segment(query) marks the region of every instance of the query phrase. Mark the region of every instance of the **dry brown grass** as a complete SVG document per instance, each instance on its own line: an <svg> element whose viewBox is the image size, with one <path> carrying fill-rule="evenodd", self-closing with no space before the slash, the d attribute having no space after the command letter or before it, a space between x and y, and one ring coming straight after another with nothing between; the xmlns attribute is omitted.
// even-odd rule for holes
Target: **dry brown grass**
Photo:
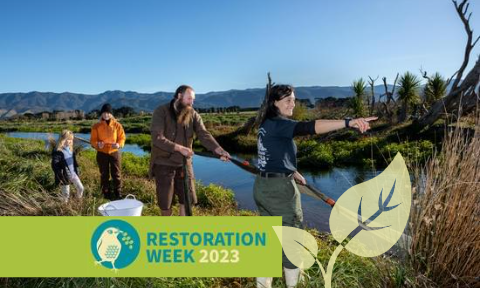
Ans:
<svg viewBox="0 0 480 288"><path fill-rule="evenodd" d="M416 180L410 226L412 238L410 250L411 265L417 275L418 283L426 287L436 286L441 287L480 287L480 222L480 117L477 117L474 135L466 135L460 127L447 134L441 151L422 168L417 170L415 174ZM435 284L421 279L427 279L434 280Z"/></svg>

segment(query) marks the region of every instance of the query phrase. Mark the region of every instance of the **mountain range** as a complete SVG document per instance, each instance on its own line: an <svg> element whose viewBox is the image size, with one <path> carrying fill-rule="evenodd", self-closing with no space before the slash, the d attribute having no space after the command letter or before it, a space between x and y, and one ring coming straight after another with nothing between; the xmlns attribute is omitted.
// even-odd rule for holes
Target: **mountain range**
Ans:
<svg viewBox="0 0 480 288"><path fill-rule="evenodd" d="M152 112L158 105L166 103L172 99L173 92L140 93L131 91L123 91L115 90L113 91L107 91L96 95L65 92L61 93L45 92L11 93L0 93L0 118L7 118L17 114L34 113L57 110L59 111L80 110L87 112L98 109L105 103L109 103L115 108L126 106L131 107L138 111ZM201 108L238 106L242 108L250 108L259 107L264 98L265 92L265 88L254 88L250 89L221 91L215 92L210 92L196 95L195 107ZM295 90L296 97L300 99L308 99L314 104L317 98L324 98L328 97L343 98L352 96L353 92L350 86L343 87L339 86L313 86L309 87L296 87ZM376 98L385 92L383 85L376 85L375 90ZM369 86L366 91L370 94ZM388 89L391 90L391 84Z"/></svg>

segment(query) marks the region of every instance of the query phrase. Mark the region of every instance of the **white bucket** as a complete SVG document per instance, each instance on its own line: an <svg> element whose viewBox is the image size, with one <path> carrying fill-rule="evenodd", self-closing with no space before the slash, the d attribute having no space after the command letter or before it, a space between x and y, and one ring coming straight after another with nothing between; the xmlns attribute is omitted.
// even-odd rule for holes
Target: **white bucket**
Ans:
<svg viewBox="0 0 480 288"><path fill-rule="evenodd" d="M99 213L105 216L141 216L142 211L143 207L143 202L136 200L134 195L129 194L123 200L119 200L108 202L99 206L98 209Z"/></svg>

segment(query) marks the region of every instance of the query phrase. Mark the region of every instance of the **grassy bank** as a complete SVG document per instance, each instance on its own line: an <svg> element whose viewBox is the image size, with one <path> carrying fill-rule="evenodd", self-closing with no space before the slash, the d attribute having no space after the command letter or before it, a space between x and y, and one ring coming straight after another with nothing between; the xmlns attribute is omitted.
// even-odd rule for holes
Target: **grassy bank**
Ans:
<svg viewBox="0 0 480 288"><path fill-rule="evenodd" d="M81 133L90 133L92 125L99 121L97 119L85 120L58 120L30 119L14 119L12 120L0 120L0 132L60 132L64 129L68 129L74 132ZM205 113L201 114L205 125L208 129L216 129L217 127L226 126L236 127L244 123L251 117L255 115L255 112L240 112L238 113ZM151 115L143 115L141 116L135 116L124 118L119 118L118 120L123 126L126 133L141 133L146 134L150 133Z"/></svg>
<svg viewBox="0 0 480 288"><path fill-rule="evenodd" d="M85 188L85 196L82 202L73 201L68 204L61 204L59 188L55 187L53 172L50 167L50 151L45 150L43 141L16 139L0 135L0 192L4 197L0 199L0 215L99 215L95 208L106 201L101 196L98 170L95 158L95 152L91 150L80 151L78 159L80 170L80 176ZM144 215L160 215L156 204L155 187L154 182L147 179L149 160L149 156L137 157L130 153L123 153L122 165L123 179L123 194L133 194L141 201L145 203ZM222 207L227 215L254 215L250 212L237 210L233 195L233 192L214 185L206 186L196 183L200 200L198 206L194 208L196 215L211 215L214 211L206 199L210 199Z"/></svg>
<svg viewBox="0 0 480 288"><path fill-rule="evenodd" d="M59 188L55 188L53 174L50 167L50 152L45 150L43 141L14 139L0 135L0 216L62 216L99 215L95 208L105 201L100 196L98 171L95 162L95 152L85 150L79 152L80 176L85 187L85 195L82 201L70 201L67 205L61 201ZM202 287L255 287L254 278L49 278L45 279L35 278L4 279L0 279L0 287ZM333 287L395 287L396 283L408 282L408 278L398 271L404 270L401 265L381 257L372 259L355 256L345 250L339 256L335 266ZM159 210L155 202L154 183L146 179L149 157L137 157L124 152L123 163L124 194L133 194L145 204L144 215L159 215ZM205 186L197 183L199 205L193 209L195 215L247 216L256 214L250 211L238 210L235 202L233 192L215 185ZM337 243L328 235L310 231L315 234L320 250L318 257L325 266ZM323 280L317 266L306 271L307 284L303 287L323 287ZM279 278L274 281L274 287L284 287L283 279Z"/></svg>
<svg viewBox="0 0 480 288"><path fill-rule="evenodd" d="M416 135L411 135L402 130L406 125L389 126L381 123L375 123L372 131L364 135L352 130L346 130L326 135L296 139L299 153L299 166L305 168L329 168L335 166L365 166L370 167L375 166L379 168L386 166L397 152L401 152L410 163L423 163L432 155L434 147L441 148L442 133L436 134L435 129ZM257 154L257 141L255 131L248 135L239 135L233 132L255 114L255 111L247 113L204 113L202 117L207 128L222 146L231 153L238 154ZM32 121L2 121L0 132L14 131L27 132L59 132L63 129L69 129L75 132L89 133L91 126L98 120L45 121L40 120ZM151 115L146 115L119 119L127 134L127 144L136 144L148 151L151 144L149 128L151 121ZM313 110L308 113L310 118L319 116ZM194 142L195 148L202 148L198 140Z"/></svg>

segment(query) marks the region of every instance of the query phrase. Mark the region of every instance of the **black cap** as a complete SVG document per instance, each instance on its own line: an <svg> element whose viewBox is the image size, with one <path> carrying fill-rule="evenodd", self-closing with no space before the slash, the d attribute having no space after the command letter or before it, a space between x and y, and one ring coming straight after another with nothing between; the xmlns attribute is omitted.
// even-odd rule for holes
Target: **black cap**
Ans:
<svg viewBox="0 0 480 288"><path fill-rule="evenodd" d="M110 104L107 103L103 105L101 109L100 114L103 114L105 112L112 114L112 108Z"/></svg>

